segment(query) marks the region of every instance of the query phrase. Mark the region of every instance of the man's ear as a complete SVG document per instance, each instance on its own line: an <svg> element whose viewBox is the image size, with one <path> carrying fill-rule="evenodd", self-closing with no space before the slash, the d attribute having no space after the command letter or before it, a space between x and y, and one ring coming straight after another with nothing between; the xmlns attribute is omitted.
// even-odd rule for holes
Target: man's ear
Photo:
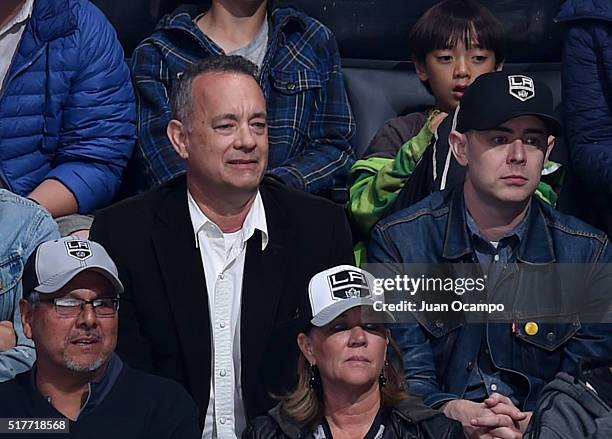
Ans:
<svg viewBox="0 0 612 439"><path fill-rule="evenodd" d="M315 365L316 363L313 350L312 343L309 336L304 333L300 333L298 336L297 341L299 347L301 351L305 357L311 365Z"/></svg>
<svg viewBox="0 0 612 439"><path fill-rule="evenodd" d="M33 312L32 306L29 302L24 299L20 299L19 306L20 307L21 319L24 333L28 338L32 339L32 310Z"/></svg>
<svg viewBox="0 0 612 439"><path fill-rule="evenodd" d="M454 130L449 134L449 143L451 147L452 152L455 158L460 165L464 167L468 165L467 152L467 138L466 134L459 133L458 131Z"/></svg>
<svg viewBox="0 0 612 439"><path fill-rule="evenodd" d="M545 156L544 165L549 158L549 157L556 143L556 140L555 136L549 135L547 140L547 144L548 144Z"/></svg>
<svg viewBox="0 0 612 439"><path fill-rule="evenodd" d="M425 63L421 63L420 61L414 61L415 68L418 78L423 82L428 81L428 76Z"/></svg>
<svg viewBox="0 0 612 439"><path fill-rule="evenodd" d="M186 127L180 120L173 119L168 123L167 130L167 135L171 142L173 147L180 157L186 160L188 159L187 136Z"/></svg>

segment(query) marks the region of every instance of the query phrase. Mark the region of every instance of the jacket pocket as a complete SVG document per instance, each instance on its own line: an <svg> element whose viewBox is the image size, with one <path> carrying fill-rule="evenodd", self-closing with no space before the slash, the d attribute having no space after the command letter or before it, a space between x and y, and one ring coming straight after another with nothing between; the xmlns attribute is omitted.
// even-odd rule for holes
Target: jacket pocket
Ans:
<svg viewBox="0 0 612 439"><path fill-rule="evenodd" d="M12 292L17 290L18 284L21 278L23 267L22 259L19 254L14 253L0 260L0 321L5 320L12 320L15 306L17 306L18 298Z"/></svg>
<svg viewBox="0 0 612 439"><path fill-rule="evenodd" d="M536 347L544 350L550 352L554 351L565 343L579 330L581 326L578 315L570 317L569 323L549 323L539 322L535 319L528 321L521 321L517 323L516 336L520 339Z"/></svg>
<svg viewBox="0 0 612 439"><path fill-rule="evenodd" d="M442 318L432 318L432 316L427 316L421 313L415 313L413 315L417 321L429 335L435 338L441 338L456 330L462 326L461 323Z"/></svg>
<svg viewBox="0 0 612 439"><path fill-rule="evenodd" d="M20 280L23 268L22 260L19 254L14 253L0 260L0 297L14 288Z"/></svg>
<svg viewBox="0 0 612 439"><path fill-rule="evenodd" d="M273 87L279 92L286 95L294 95L306 91L314 89L319 89L322 87L323 79L318 71L310 70L289 71L276 70L272 70L271 74Z"/></svg>

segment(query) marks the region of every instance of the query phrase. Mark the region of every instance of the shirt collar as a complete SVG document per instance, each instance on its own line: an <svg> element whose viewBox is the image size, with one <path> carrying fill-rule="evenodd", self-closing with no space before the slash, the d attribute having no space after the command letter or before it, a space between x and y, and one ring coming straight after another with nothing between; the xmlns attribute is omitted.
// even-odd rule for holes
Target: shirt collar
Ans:
<svg viewBox="0 0 612 439"><path fill-rule="evenodd" d="M26 0L22 7L15 17L7 23L0 29L0 37L7 33L11 29L15 26L23 23L28 20L32 13L34 0Z"/></svg>
<svg viewBox="0 0 612 439"><path fill-rule="evenodd" d="M513 230L498 240L500 242L509 238L516 237L520 243L523 238L526 225L529 214L530 206L528 206L528 209L522 220L520 222ZM470 213L466 206L465 211L466 223L469 230L472 236L486 242L491 242L482 234L478 225L475 220Z"/></svg>
<svg viewBox="0 0 612 439"><path fill-rule="evenodd" d="M516 257L525 263L540 264L555 262L555 255L552 243L552 238L548 229L546 221L539 205L540 201L532 195L529 208L524 220L521 240ZM443 257L450 260L459 258L469 254L473 254L473 248L470 241L469 229L466 223L465 206L462 185L453 190L449 207L446 234L443 251Z"/></svg>
<svg viewBox="0 0 612 439"><path fill-rule="evenodd" d="M262 235L261 244L262 242L261 251L265 249L269 241L269 238L264 206L259 190L241 228L242 234L242 239L245 243L254 233L258 229ZM187 193L189 212L194 233L196 249L199 245L198 235L204 228L209 223L222 233L216 224L204 214L191 194L188 189Z"/></svg>
<svg viewBox="0 0 612 439"><path fill-rule="evenodd" d="M112 353L103 375L99 381L89 383L89 389L88 396L79 413L78 417L100 404L111 391L119 376L123 368L123 363L116 353ZM30 386L32 391L40 393L36 384L36 379L37 367L35 362L30 375ZM42 395L51 406L52 402L48 396Z"/></svg>

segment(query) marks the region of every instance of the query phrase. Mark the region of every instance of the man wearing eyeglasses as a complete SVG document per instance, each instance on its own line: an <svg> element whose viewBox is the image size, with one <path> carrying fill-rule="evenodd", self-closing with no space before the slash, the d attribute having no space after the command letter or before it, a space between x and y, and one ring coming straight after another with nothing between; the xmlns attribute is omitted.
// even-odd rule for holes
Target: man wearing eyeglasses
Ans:
<svg viewBox="0 0 612 439"><path fill-rule="evenodd" d="M118 278L116 266L102 246L96 243L72 237L42 243L27 261L23 276L24 297L20 304L25 335L34 341L37 357L33 368L0 386L0 415L4 418L60 418L63 422L52 423L35 421L37 428L50 432L70 431L70 437L105 438L113 437L148 438L200 438L196 406L186 392L176 383L135 370L124 364L114 352L117 338L119 298L124 289ZM20 424L0 422L0 434L14 428Z"/></svg>

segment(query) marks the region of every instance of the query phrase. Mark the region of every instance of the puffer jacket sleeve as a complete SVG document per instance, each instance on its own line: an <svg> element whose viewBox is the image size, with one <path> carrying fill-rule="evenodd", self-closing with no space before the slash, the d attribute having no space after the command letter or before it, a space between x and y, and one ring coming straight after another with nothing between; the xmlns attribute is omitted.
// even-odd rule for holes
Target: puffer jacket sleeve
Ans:
<svg viewBox="0 0 612 439"><path fill-rule="evenodd" d="M612 196L612 48L612 22L587 20L572 22L566 38L562 72L563 90L563 98L570 152L575 172L579 179L592 190Z"/></svg>
<svg viewBox="0 0 612 439"><path fill-rule="evenodd" d="M128 68L124 60L124 54L113 27L99 10L88 2L79 2L75 4L78 25L75 54L79 57L78 70L74 75L69 95L63 109L60 141L53 168L45 178L59 180L74 194L78 202L80 213L87 213L111 203L114 194L120 184L121 174L134 149L136 115L133 89Z"/></svg>

